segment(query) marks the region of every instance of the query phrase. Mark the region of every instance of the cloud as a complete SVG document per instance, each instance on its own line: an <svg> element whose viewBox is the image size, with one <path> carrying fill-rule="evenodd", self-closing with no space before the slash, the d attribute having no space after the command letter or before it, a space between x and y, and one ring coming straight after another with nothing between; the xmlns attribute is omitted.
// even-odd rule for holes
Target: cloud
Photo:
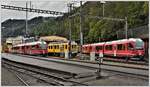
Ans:
<svg viewBox="0 0 150 87"><path fill-rule="evenodd" d="M30 5L30 1L28 1L28 5L30 8L30 6L37 9L49 10L53 11L66 12L68 11L67 3L69 3L69 1L32 1ZM2 22L8 19L25 19L26 17L26 12L22 11L18 11L5 9L1 9L1 20ZM2 1L2 3L0 4L4 5L2 4L7 5L9 5L21 7L26 7L26 2L24 1L9 1L5 2L7 1ZM52 16L54 15L46 14L34 13L28 12L28 19L30 19L37 16L42 16L46 17L48 16Z"/></svg>

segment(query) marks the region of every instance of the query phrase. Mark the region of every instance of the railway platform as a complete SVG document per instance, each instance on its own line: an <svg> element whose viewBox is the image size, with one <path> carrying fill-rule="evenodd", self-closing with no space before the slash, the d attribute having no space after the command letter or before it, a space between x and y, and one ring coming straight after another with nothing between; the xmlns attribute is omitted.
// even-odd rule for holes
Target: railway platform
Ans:
<svg viewBox="0 0 150 87"><path fill-rule="evenodd" d="M54 71L52 70L56 71L55 70L62 74L60 77L62 76L63 78L63 74L62 72L70 73L72 74L76 74L75 78L69 78L70 81L81 82L79 83L85 84L89 86L109 86L113 85L113 86L117 85L126 86L128 85L133 86L134 85L141 86L139 85L144 86L148 85L148 77L142 76L143 75L147 75L147 71L141 70L141 72L137 71L137 73L133 72L132 74L139 74L139 76L137 75L130 75L118 72L108 71L104 69L105 68L103 64L101 67L102 67L101 76L103 78L97 79L96 78L96 74L95 73L97 69L98 71L98 64L94 64L81 62L73 61L62 60L50 58L41 57L25 55L7 54L6 53L2 54L2 60L5 67L7 64L7 62L12 65L8 66L11 67L14 69L13 67L17 66L18 67L18 69L16 68L16 70L21 69L24 69L20 72L29 73L29 70L36 72L37 69L39 74L38 73L37 77L40 75L41 78L43 72L43 75L47 75L50 74L51 72L51 75L57 76L57 74L52 72ZM19 65L19 63L21 63L29 65L30 66ZM88 77L88 73L91 74L91 73L93 74L94 73L95 75L89 76ZM33 65L37 66L38 69L33 68L32 65L35 66ZM115 67L117 68L112 68L117 70L121 68L117 67L119 68ZM115 66L107 66L108 69L108 67L111 68ZM85 75L85 77L80 77L80 75ZM142 73L144 74L141 75L140 77L140 73ZM32 82L30 83L35 83L31 81L33 80L29 80ZM7 79L5 76L4 79ZM7 60L11 60L9 61L7 61ZM19 66L21 68L19 69ZM142 72L146 72L146 73L144 73ZM46 81L48 81L47 78ZM11 63L8 62L13 62ZM46 68L48 69L43 69ZM128 71L130 70L125 70ZM26 71L28 72L23 72ZM33 84L36 85L38 84ZM6 60L5 62L5 58ZM127 67L126 69L128 69ZM66 76L65 74L64 76ZM47 71L47 74L46 73ZM33 76L33 73L32 74Z"/></svg>
<svg viewBox="0 0 150 87"><path fill-rule="evenodd" d="M38 59L32 58L28 58L24 56L20 56L11 54L4 54L6 53L2 54L2 58L17 62L22 63L23 63L27 64L41 67L49 69L56 70L68 73L75 75L79 75L83 73L93 73L97 70L95 69L96 70L88 69L81 67L73 65L69 66L68 64L60 63L52 61L43 61Z"/></svg>
<svg viewBox="0 0 150 87"><path fill-rule="evenodd" d="M54 58L39 57L35 56L23 55L16 55L3 53L2 56L3 57L9 59L13 61L24 62L30 64L37 65L43 67L54 69L61 70L59 71L64 71L74 74L78 74L92 72L92 73L97 71L96 70L99 68L98 64L85 62L73 61L66 60L62 60ZM148 76L149 75L148 68L142 69L134 68L130 68L117 66L105 65L101 65L101 67L103 70L107 70L120 72L124 73L133 74L145 76Z"/></svg>

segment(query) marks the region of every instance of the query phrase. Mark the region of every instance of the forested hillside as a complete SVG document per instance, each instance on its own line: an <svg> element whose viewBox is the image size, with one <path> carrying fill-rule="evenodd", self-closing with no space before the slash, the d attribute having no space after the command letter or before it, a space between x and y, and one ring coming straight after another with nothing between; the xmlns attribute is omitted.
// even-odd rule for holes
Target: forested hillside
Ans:
<svg viewBox="0 0 150 87"><path fill-rule="evenodd" d="M5 41L5 38L11 37L15 37L20 35L24 36L22 35L25 35L25 24L26 24L25 20L21 19L9 19L7 20L2 23L2 27L1 32L2 41ZM55 18L51 17L44 17L46 18L42 17L36 17L30 20L28 20L28 31L30 34L30 35L34 36L33 31L32 33L32 29L36 26L49 20L53 20Z"/></svg>
<svg viewBox="0 0 150 87"><path fill-rule="evenodd" d="M122 29L124 32L124 22L113 21L107 20L102 20L91 18L87 18L90 16L102 16L102 5L100 2L96 2L90 1L92 2L86 2L83 6L83 10L82 10L84 15L83 18L83 30L84 42L86 43L93 42L97 42L99 38L108 38L117 39L116 36L115 37L117 31ZM128 20L128 28L132 28L148 24L148 14L149 16L148 7L148 2L106 2L105 5L105 17L118 18L123 18L123 20L126 16ZM37 26L33 29L34 34L39 35L57 35L64 36L68 38L69 38L69 22L68 14L67 14L60 18L57 18L57 20L50 20ZM72 39L77 41L78 39L79 41L80 20L80 17L78 16L76 16L71 19ZM73 14L79 12L80 8L80 7L73 10L75 11L72 11Z"/></svg>
<svg viewBox="0 0 150 87"><path fill-rule="evenodd" d="M99 2L90 1L85 3L84 3L82 11L83 15L83 23L82 21L83 27L83 33L84 43L98 42L99 40L99 38L103 38L112 40L114 39L118 39L116 36L116 32L120 30L124 31L124 29L125 23L116 21L97 19L91 18L88 16L98 16L102 17L102 4ZM105 14L104 16L106 17L115 18L120 18L125 19L123 18L127 17L128 23L128 29L130 28L134 28L139 26L148 25L149 19L148 21L149 10L149 6L148 2L141 2L143 1L135 2L136 1L129 2L121 1L123 2L118 2L114 1L116 2L107 2L104 4ZM29 26L32 25L34 23L34 27L29 27L30 31L30 34L39 36L52 35L57 35L67 37L69 40L69 25L70 21L68 15L69 17L69 14L65 14L64 16L56 18L51 18L44 22L35 23L34 22L40 21L38 20L34 20L36 21L29 23ZM76 16L72 18L71 19L71 24L72 36L72 40L79 41L80 21L80 16ZM80 12L80 7L76 8L70 13L74 14ZM21 32L24 30L25 26L26 25L21 25L23 26L21 30ZM18 32L13 32L16 33Z"/></svg>

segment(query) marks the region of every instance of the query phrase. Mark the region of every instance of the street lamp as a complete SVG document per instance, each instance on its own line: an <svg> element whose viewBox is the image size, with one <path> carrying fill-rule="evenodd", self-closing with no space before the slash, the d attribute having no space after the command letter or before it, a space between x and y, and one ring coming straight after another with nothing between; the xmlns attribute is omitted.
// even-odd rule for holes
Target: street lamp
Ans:
<svg viewBox="0 0 150 87"><path fill-rule="evenodd" d="M104 5L106 2L102 0L102 1L99 2L102 3L103 9L102 7L103 13L103 18L104 16Z"/></svg>

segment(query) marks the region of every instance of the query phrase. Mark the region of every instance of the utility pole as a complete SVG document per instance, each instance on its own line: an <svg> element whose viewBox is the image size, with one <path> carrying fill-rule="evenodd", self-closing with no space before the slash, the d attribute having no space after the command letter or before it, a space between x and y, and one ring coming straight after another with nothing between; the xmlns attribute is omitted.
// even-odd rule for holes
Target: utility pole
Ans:
<svg viewBox="0 0 150 87"><path fill-rule="evenodd" d="M128 39L128 28L127 17L125 17L125 38Z"/></svg>
<svg viewBox="0 0 150 87"><path fill-rule="evenodd" d="M71 31L72 33L71 29L72 27L70 26L72 26L71 22L72 24L71 17L69 17L69 59L70 59L72 54L71 49ZM72 5L72 3L69 3L68 5L69 9L69 13L71 13Z"/></svg>
<svg viewBox="0 0 150 87"><path fill-rule="evenodd" d="M82 17L83 19L82 10L82 1L80 1L80 47L81 59L82 57L82 51L83 39L82 26L82 21L83 23Z"/></svg>
<svg viewBox="0 0 150 87"><path fill-rule="evenodd" d="M26 27L25 34L27 37L28 33L28 11L26 9ZM28 2L26 2L26 8L28 8Z"/></svg>
<svg viewBox="0 0 150 87"><path fill-rule="evenodd" d="M11 18L11 30L12 30L11 35L13 38L14 33L13 24L13 18Z"/></svg>

